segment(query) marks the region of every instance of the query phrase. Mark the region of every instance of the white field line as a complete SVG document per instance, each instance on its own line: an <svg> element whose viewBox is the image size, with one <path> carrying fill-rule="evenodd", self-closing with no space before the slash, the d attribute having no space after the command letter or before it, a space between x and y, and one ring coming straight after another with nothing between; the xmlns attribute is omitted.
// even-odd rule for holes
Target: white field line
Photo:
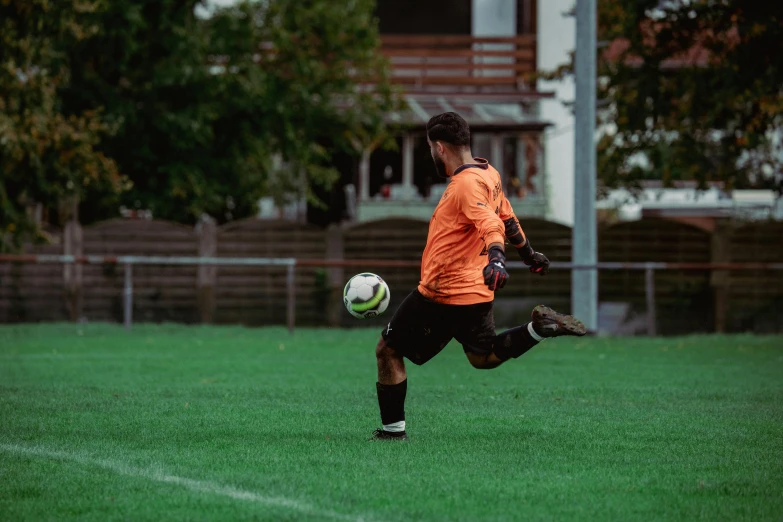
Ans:
<svg viewBox="0 0 783 522"><path fill-rule="evenodd" d="M56 353L41 353L25 354L21 353L15 354L0 354L0 360L31 359L53 359L57 360L70 359L106 359L110 360L125 359L138 356L134 354L93 353L76 353L58 352ZM161 360L176 359L174 355L146 352L143 359L154 359Z"/></svg>
<svg viewBox="0 0 783 522"><path fill-rule="evenodd" d="M263 504L268 506L283 507L298 512L322 518L360 522L366 522L370 520L362 516L346 515L329 510L324 510L300 501L282 497L274 497L211 482L170 475L162 471L146 470L107 460L91 458L74 453L48 450L46 448L0 443L0 451L21 455L63 460L77 463L82 465L103 468L121 475L149 480L183 487L192 491L217 495L239 500Z"/></svg>

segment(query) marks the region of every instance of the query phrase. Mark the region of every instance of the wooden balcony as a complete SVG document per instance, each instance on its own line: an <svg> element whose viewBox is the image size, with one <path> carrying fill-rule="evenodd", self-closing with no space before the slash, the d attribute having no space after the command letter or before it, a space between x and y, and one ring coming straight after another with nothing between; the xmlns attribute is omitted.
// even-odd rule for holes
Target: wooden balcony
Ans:
<svg viewBox="0 0 783 522"><path fill-rule="evenodd" d="M392 78L394 82L403 86L410 93L448 90L458 92L482 92L487 93L528 91L528 76L536 71L536 39L532 34L508 37L477 37L466 35L382 35L382 50L391 62L393 70Z"/></svg>

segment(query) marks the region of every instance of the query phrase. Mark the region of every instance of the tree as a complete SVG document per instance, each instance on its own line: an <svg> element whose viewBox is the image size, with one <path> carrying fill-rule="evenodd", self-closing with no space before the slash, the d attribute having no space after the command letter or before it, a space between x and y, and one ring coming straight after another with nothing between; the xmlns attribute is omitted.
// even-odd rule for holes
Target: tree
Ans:
<svg viewBox="0 0 783 522"><path fill-rule="evenodd" d="M726 188L770 188L783 191L783 72L783 12L776 2L736 0L601 0L599 4L598 40L608 44L599 51L599 112L598 173L605 187L638 187L642 180L662 180L667 186L678 180L695 180L702 188L710 182L722 182Z"/></svg>
<svg viewBox="0 0 783 522"><path fill-rule="evenodd" d="M104 143L104 150L133 181L133 189L122 197L124 205L151 208L157 217L192 223L205 212L221 221L254 214L260 196L272 195L281 203L291 196L313 196L312 186L328 185L337 173L328 165L333 152L347 149L355 136L368 135L373 139L384 133L384 114L398 102L387 80L386 64L377 51L379 40L370 0L342 2L275 0L242 3L216 11L206 20L194 16L197 0L115 0L96 20L106 30L73 46L70 55L73 78L64 96L68 110L79 112L98 105L106 107L106 116L119 127L115 135ZM361 91L360 85L371 79L375 84L373 91Z"/></svg>
<svg viewBox="0 0 783 522"><path fill-rule="evenodd" d="M389 83L387 62L379 51L380 41L376 22L373 17L375 2L371 0L352 0L339 3L321 1L271 0L266 2L243 2L234 7L220 10L209 20L211 55L223 58L227 83L240 99L255 99L257 115L261 118L265 144L275 152L278 159L266 178L266 193L274 196L282 204L288 195L304 195L312 202L317 201L312 190L314 186L327 187L338 175L330 165L333 153L349 151L359 155L364 149L388 142L390 135L385 119L390 112L400 108L401 98ZM269 164L269 158L262 158L262 163Z"/></svg>
<svg viewBox="0 0 783 522"><path fill-rule="evenodd" d="M0 251L17 250L24 241L44 239L44 233L29 211L32 205L41 204L51 208L63 208L67 210L87 193L117 193L126 186L114 161L99 150L100 143L110 132L110 127L103 118L99 107L66 115L60 110L61 102L57 89L69 83L69 70L59 42L66 39L81 40L97 29L83 23L85 14L98 12L99 6L73 0L52 2L45 0L3 0L0 4Z"/></svg>
<svg viewBox="0 0 783 522"><path fill-rule="evenodd" d="M202 19L194 14L200 0L67 0L63 2L2 0L2 57L2 193L3 222L18 238L21 230L33 230L24 206L36 203L54 208L61 200L80 201L79 217L87 222L117 215L119 205L153 210L154 216L191 224L205 213L223 221L255 214L258 198L271 194L281 203L291 196L315 199L313 187L326 186L337 176L331 165L331 154L382 143L389 135L384 117L402 103L388 81L387 63L378 51L379 38L371 0L351 0L344 2L276 0L240 3Z"/></svg>

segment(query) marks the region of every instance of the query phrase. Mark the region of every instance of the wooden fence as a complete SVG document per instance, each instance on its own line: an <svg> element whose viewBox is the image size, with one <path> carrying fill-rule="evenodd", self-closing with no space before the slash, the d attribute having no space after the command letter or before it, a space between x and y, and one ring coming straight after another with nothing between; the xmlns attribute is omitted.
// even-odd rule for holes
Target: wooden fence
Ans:
<svg viewBox="0 0 783 522"><path fill-rule="evenodd" d="M52 231L54 244L27 249L29 253L65 254L248 257L294 257L300 259L348 259L419 260L426 241L428 223L416 220L392 219L324 230L288 222L247 219L220 227L204 222L194 228L161 221L114 220L85 227L70 222L63 231ZM140 266L134 269L134 317L139 321L212 322L255 325L284 324L286 311L286 276L283 268L247 267ZM655 271L657 332L668 334L702 331L783 332L783 278L779 271L717 272L695 271ZM599 231L599 260L606 262L783 262L783 223L769 222L735 225L724 222L714 233L666 220L650 219L606 227ZM69 320L122 321L122 269L114 265L36 265L0 262L0 322ZM340 294L344 283L352 274L341 268L296 267L296 323L304 325L380 326L389 316L357 323L342 310ZM524 321L521 313L537 300L566 309L570 306L571 272L558 270L543 278L516 271L498 299L497 314L501 325ZM637 313L645 312L643 272L606 270L599 273L599 295L601 302L621 302ZM522 224L536 249L544 252L554 261L571 261L571 231L569 227L540 220L527 220ZM392 287L391 313L418 281L418 269L388 268L379 271Z"/></svg>
<svg viewBox="0 0 783 522"><path fill-rule="evenodd" d="M286 324L286 298L285 267L211 267L212 272L216 272L216 278L206 282L205 287L214 287L215 299L206 307L214 310L214 322L221 323L262 324ZM265 221L250 219L229 224L217 230L217 257L269 257L324 258L326 250L326 235L321 229L282 221ZM327 289L322 270L310 268L296 268L296 286L297 318L300 324L317 324L322 321Z"/></svg>
<svg viewBox="0 0 783 522"><path fill-rule="evenodd" d="M125 220L116 219L83 228L83 244L75 243L73 251L64 253L79 255L95 253L113 255L199 256L196 233L191 227L163 221ZM134 316L138 321L175 322L196 322L198 318L197 307L196 267L176 266L139 266L134 269ZM69 267L72 271L81 271L82 283L73 293L81 297L82 304L75 302L69 307L74 309L71 318L85 317L98 321L122 321L122 302L123 272L121 266L107 264L102 266L80 265Z"/></svg>
<svg viewBox="0 0 783 522"><path fill-rule="evenodd" d="M29 322L62 320L70 316L67 307L69 301L67 291L70 281L68 267L54 264L42 265L0 263L0 322ZM38 246L31 250L39 254L61 254L63 250L62 239L62 231L46 230L53 237L56 243Z"/></svg>
<svg viewBox="0 0 783 522"><path fill-rule="evenodd" d="M783 276L782 272L753 270L745 272L716 272L713 276L713 284L716 289L716 303L720 306L716 315L717 320L724 323L716 325L723 330L732 331L750 331L779 332L783 331ZM783 262L783 222L766 222L725 229L716 237L716 251L725 261L736 262Z"/></svg>
<svg viewBox="0 0 783 522"><path fill-rule="evenodd" d="M504 86L515 89L525 84L525 75L534 73L536 69L536 38L529 35L502 37L480 37L456 35L382 35L382 51L392 64L392 80L413 90L427 86L466 86L476 88L496 88Z"/></svg>
<svg viewBox="0 0 783 522"><path fill-rule="evenodd" d="M602 230L599 236L599 260L610 262L680 262L707 263L711 261L711 241L709 233L689 225L660 219L650 219L641 221L617 224ZM714 314L709 272L661 270L654 273L656 314L659 330L668 334L714 330ZM629 304L632 313L642 313L646 309L645 296L645 274L639 271L620 270L599 272L599 295L603 301Z"/></svg>

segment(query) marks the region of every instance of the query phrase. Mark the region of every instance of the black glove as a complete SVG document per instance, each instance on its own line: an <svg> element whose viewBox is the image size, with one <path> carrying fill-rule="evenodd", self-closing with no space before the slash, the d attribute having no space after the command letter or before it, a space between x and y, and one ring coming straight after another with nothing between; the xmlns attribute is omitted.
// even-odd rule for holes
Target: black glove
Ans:
<svg viewBox="0 0 783 522"><path fill-rule="evenodd" d="M488 288L493 291L498 290L504 287L509 277L505 267L505 253L500 247L494 246L489 249L488 256L488 264L483 271L484 281Z"/></svg>
<svg viewBox="0 0 783 522"><path fill-rule="evenodd" d="M547 274L549 269L550 263L549 259L544 254L534 251L528 239L522 247L517 250L523 262L530 267L530 272L539 274L543 276Z"/></svg>

